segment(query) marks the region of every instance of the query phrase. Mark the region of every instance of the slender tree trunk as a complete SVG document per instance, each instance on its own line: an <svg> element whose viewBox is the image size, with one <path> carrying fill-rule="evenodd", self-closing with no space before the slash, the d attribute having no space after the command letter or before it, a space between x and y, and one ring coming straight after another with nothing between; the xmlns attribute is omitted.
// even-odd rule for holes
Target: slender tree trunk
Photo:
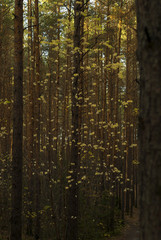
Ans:
<svg viewBox="0 0 161 240"><path fill-rule="evenodd" d="M79 166L79 151L78 146L79 134L78 130L79 126L79 106L78 98L79 92L80 70L80 50L81 28L81 12L82 4L75 0L74 5L74 47L75 51L74 58L74 70L73 75L72 96L72 137L71 158L70 169L72 173L72 180L73 178L69 192L68 213L67 234L67 240L78 240L78 183L77 185Z"/></svg>
<svg viewBox="0 0 161 240"><path fill-rule="evenodd" d="M140 63L140 105L139 128L139 135L140 147L139 154L141 173L141 224L141 230L142 240L158 240L161 236L161 129L160 125L161 121L161 1L157 0L136 0L138 23L138 55Z"/></svg>
<svg viewBox="0 0 161 240"><path fill-rule="evenodd" d="M14 46L15 50L14 61L14 94L13 117L13 145L12 168L12 203L11 224L11 233L10 240L22 240L22 174L23 154L22 150L23 134L23 0L15 0L15 8L14 31Z"/></svg>
<svg viewBox="0 0 161 240"><path fill-rule="evenodd" d="M28 0L28 28L29 26L28 33L28 82L27 91L28 89L27 95L28 93L28 100L27 105L28 103L27 110L27 143L26 141L27 147L27 155L28 175L28 190L29 188L28 195L28 211L29 215L27 219L27 227L26 231L27 235L32 236L33 234L33 220L32 216L33 208L34 185L33 172L33 144L34 124L34 102L33 87L34 75L33 46L33 41L32 22L32 18L31 20L32 14L32 1Z"/></svg>
<svg viewBox="0 0 161 240"><path fill-rule="evenodd" d="M40 96L40 52L39 33L39 5L38 0L35 0L35 26L34 33L35 53L35 68L36 72L35 77L36 85L35 94L36 98L35 105L35 129L36 133L35 150L36 170L36 184L35 182L36 188L36 194L35 192L36 198L36 216L35 235L35 239L40 239L40 230L41 226L40 221L40 210L41 194L40 175L40 100L39 102Z"/></svg>
<svg viewBox="0 0 161 240"><path fill-rule="evenodd" d="M3 34L2 36L3 32L2 33L3 26L2 22L3 20L2 9L3 9L1 5L0 7L0 73L1 71L0 80L0 98L2 98L2 83L3 79L2 72L3 61L2 54L3 50L2 47L2 38ZM0 118L3 119L2 105L1 107L0 105ZM3 151L2 146L2 140L0 140L0 153L4 152ZM2 123L1 122L3 121L0 121L0 128L2 127Z"/></svg>

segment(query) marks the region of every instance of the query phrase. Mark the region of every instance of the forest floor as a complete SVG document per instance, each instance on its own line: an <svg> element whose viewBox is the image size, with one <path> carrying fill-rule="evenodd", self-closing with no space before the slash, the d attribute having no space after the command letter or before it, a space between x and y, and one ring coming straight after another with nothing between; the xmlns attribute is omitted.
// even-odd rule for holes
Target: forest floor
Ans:
<svg viewBox="0 0 161 240"><path fill-rule="evenodd" d="M140 236L139 223L139 210L137 209L135 209L132 217L128 216L125 217L125 225L119 235L111 238L111 240L140 240L139 234Z"/></svg>
<svg viewBox="0 0 161 240"><path fill-rule="evenodd" d="M123 227L118 235L113 237L110 237L110 240L140 240L139 234L140 236L139 223L139 210L137 209L135 209L132 217L126 215L125 218L125 223L124 227ZM8 239L7 234L1 235L1 232L0 235L0 240L6 240ZM30 239L28 238L27 238L28 240Z"/></svg>

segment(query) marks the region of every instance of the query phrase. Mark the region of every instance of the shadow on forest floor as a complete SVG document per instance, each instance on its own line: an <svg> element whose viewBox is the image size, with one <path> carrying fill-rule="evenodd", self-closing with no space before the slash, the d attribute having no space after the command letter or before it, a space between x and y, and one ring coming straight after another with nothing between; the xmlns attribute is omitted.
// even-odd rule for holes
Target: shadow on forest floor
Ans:
<svg viewBox="0 0 161 240"><path fill-rule="evenodd" d="M125 225L122 229L119 235L114 237L111 237L110 240L140 240L139 234L140 236L139 225L139 210L137 209L135 209L133 215L133 217L127 216L125 218ZM2 235L0 233L0 240L7 240L9 239L6 235L8 234ZM23 238L29 240L29 239L33 239L31 238Z"/></svg>
<svg viewBox="0 0 161 240"><path fill-rule="evenodd" d="M111 238L111 240L140 240L139 234L140 236L139 223L139 211L140 210L136 209L134 211L133 217L127 216L125 218L125 225L122 230L120 234L117 236Z"/></svg>

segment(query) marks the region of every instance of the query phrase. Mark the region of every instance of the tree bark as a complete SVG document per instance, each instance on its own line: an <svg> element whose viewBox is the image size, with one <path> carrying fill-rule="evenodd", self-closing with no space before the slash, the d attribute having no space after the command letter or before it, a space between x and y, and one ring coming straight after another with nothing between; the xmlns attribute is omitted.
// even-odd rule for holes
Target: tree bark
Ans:
<svg viewBox="0 0 161 240"><path fill-rule="evenodd" d="M72 136L71 157L71 162L70 169L72 173L71 175L73 180L71 184L71 186L69 190L68 215L67 232L67 240L78 240L78 183L77 185L79 166L79 147L78 149L79 134L78 130L79 126L79 103L78 99L79 93L80 71L80 66L81 62L80 57L80 51L81 29L81 14L82 4L75 0L74 5L74 40L73 38L74 44L74 48L75 52L73 60L74 60L74 70L73 74L72 93Z"/></svg>
<svg viewBox="0 0 161 240"><path fill-rule="evenodd" d="M38 0L35 0L35 23L34 36L35 56L35 68L36 72L35 77L36 86L35 91L35 98L36 96L35 103L35 132L36 136L35 141L35 157L36 171L36 175L35 182L36 190L35 194L36 200L35 204L36 210L35 208L36 214L35 234L35 239L40 239L41 231L41 219L40 210L41 196L41 192L40 173L40 100L39 102L40 94L40 51L39 32L39 5Z"/></svg>
<svg viewBox="0 0 161 240"><path fill-rule="evenodd" d="M34 143L34 86L33 84L35 76L34 71L35 68L33 58L34 60L34 55L33 57L34 52L33 39L32 18L32 0L28 0L28 52L28 69L27 90L28 99L27 104L27 130L26 132L27 136L27 140L26 144L27 146L26 147L24 142L24 144L25 150L27 147L27 155L28 175L28 190L29 188L28 195L28 211L29 215L27 219L27 223L26 232L28 236L33 236L33 219L32 215L33 209L34 189L34 181L33 174L32 174L34 170L33 169L34 164L33 159L34 153L33 149ZM25 108L24 111L25 113Z"/></svg>
<svg viewBox="0 0 161 240"><path fill-rule="evenodd" d="M14 50L15 48L14 56L14 93L13 116L13 144L12 167L12 203L11 224L11 235L10 239L13 240L22 239L22 174L23 154L22 150L23 134L23 0L15 0L15 8L14 31Z"/></svg>
<svg viewBox="0 0 161 240"><path fill-rule="evenodd" d="M141 181L141 234L143 240L156 240L160 239L161 233L161 159L161 130L160 126L161 118L161 66L161 14L161 2L158 0L137 0L136 3L137 8L138 30L138 56L140 63L140 114L139 118L140 146L139 145L140 151Z"/></svg>

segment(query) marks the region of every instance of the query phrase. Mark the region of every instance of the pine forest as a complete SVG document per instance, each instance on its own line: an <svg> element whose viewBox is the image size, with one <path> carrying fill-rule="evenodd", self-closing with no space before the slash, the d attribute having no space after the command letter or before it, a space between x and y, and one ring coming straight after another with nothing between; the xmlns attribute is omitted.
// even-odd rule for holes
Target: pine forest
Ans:
<svg viewBox="0 0 161 240"><path fill-rule="evenodd" d="M0 0L0 7L0 240L25 240L106 240L118 234L123 225L127 215L132 217L139 203L139 184L138 129L140 78L137 54L137 27L136 4L134 0L17 0Z"/></svg>

